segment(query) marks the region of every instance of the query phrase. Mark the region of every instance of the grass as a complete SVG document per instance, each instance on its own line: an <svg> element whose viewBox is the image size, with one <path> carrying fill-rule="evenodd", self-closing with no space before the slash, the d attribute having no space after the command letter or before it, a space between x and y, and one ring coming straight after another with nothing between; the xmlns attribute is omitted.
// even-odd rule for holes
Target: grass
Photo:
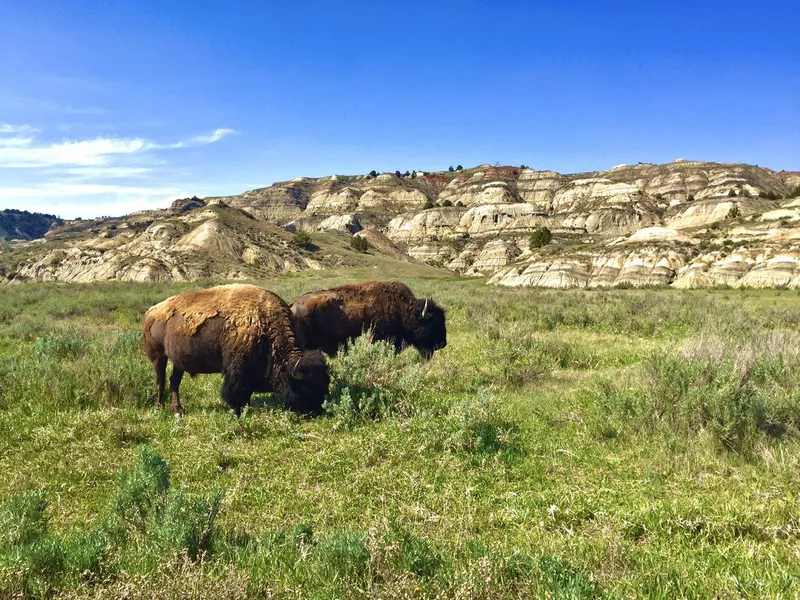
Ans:
<svg viewBox="0 0 800 600"><path fill-rule="evenodd" d="M424 363L412 349L396 357L386 345L360 342L331 362L333 381L325 415L308 419L283 410L270 395L257 396L239 420L219 401L219 376L186 378L182 387L187 413L180 422L154 408L152 373L140 350L139 323L145 308L171 294L202 284L104 285L40 284L2 287L0 307L0 513L0 597L112 597L451 598L794 597L800 572L796 555L800 546L800 374L800 313L797 292L712 290L541 291L491 288L481 281L415 274L411 267L402 276L419 295L432 296L448 310L448 346ZM376 276L372 268L304 274L260 282L287 299L313 289Z"/></svg>

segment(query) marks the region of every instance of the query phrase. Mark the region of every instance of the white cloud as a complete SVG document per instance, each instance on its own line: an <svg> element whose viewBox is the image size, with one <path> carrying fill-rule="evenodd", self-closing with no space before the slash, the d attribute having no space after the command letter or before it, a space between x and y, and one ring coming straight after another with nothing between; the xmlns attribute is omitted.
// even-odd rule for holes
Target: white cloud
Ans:
<svg viewBox="0 0 800 600"><path fill-rule="evenodd" d="M169 149L182 148L209 144L214 143L226 136L237 132L235 130L226 128L220 128L207 135L201 135L177 142L168 144L161 144L153 143L148 147L156 149Z"/></svg>
<svg viewBox="0 0 800 600"><path fill-rule="evenodd" d="M145 149L145 142L140 139L97 138L83 141L56 143L45 146L35 146L32 139L11 138L15 143L5 146L0 143L0 167L13 168L47 167L61 165L82 165L86 166L107 164L113 155L130 154Z"/></svg>
<svg viewBox="0 0 800 600"><path fill-rule="evenodd" d="M199 144L205 144L217 142L227 135L235 133L233 129L224 128L220 128L215 130L212 134L204 136L197 136L192 138L191 142Z"/></svg>
<svg viewBox="0 0 800 600"><path fill-rule="evenodd" d="M48 183L37 186L27 187L0 187L0 198L32 198L47 197L51 198L60 197L104 195L131 195L131 194L148 196L157 195L167 195L180 193L182 188L174 186L147 186L103 184L86 184L70 183L66 184Z"/></svg>
<svg viewBox="0 0 800 600"><path fill-rule="evenodd" d="M192 172L182 169L178 157L181 152L169 153L173 159L166 161L161 151L211 144L235 132L231 129L219 128L207 135L200 135L174 143L163 144L138 137L98 137L91 139L59 141L42 141L35 127L0 123L0 208L10 207L61 214L66 217L108 214L118 215L145 208L164 207L170 200L198 193L192 186L179 183L162 184L167 177L188 180Z"/></svg>
<svg viewBox="0 0 800 600"><path fill-rule="evenodd" d="M112 166L107 167L99 166L91 167L75 167L67 169L66 173L77 176L84 179L88 178L95 179L99 178L108 179L112 179L129 178L148 173L154 170L148 167L134 167Z"/></svg>

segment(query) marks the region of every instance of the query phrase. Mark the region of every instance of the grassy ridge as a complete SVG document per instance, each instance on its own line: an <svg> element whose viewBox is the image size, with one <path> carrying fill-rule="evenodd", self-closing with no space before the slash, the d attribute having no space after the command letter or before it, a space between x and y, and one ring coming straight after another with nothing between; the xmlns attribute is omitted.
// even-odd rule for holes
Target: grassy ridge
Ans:
<svg viewBox="0 0 800 600"><path fill-rule="evenodd" d="M0 595L172 597L543 597L627 597L792 596L800 571L796 557L800 539L799 460L800 398L800 316L797 293L675 290L572 292L496 289L477 281L432 277L406 280L418 294L432 295L448 309L448 347L424 364L412 350L396 357L381 345L361 344L332 363L334 379L326 416L309 420L279 409L270 395L258 396L241 420L235 419L218 398L219 376L186 379L182 388L187 415L181 422L152 408L152 373L140 350L139 322L146 307L190 285L5 286L0 311L0 486ZM375 275L367 270L280 278L262 283L288 300L306 291Z"/></svg>

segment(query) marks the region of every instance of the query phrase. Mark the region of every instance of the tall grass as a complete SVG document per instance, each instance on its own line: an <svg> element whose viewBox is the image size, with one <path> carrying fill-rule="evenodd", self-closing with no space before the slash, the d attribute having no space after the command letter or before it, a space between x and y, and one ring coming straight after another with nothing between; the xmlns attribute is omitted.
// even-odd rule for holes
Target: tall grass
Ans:
<svg viewBox="0 0 800 600"><path fill-rule="evenodd" d="M181 388L191 407L180 422L153 406L153 372L141 350L139 323L145 308L171 294L204 284L7 286L0 294L0 519L0 597L246 598L250 597L397 598L793 597L800 573L795 554L800 532L797 474L800 470L799 312L795 292L636 290L559 292L489 288L480 281L421 277L408 282L418 295L431 296L448 309L448 346L424 362L413 348L396 355L392 347L361 338L331 362L332 383L325 414L311 419L284 410L269 397L259 396L238 420L219 403L219 376L186 377ZM305 274L262 282L288 300L303 292L376 275L368 269L356 272Z"/></svg>

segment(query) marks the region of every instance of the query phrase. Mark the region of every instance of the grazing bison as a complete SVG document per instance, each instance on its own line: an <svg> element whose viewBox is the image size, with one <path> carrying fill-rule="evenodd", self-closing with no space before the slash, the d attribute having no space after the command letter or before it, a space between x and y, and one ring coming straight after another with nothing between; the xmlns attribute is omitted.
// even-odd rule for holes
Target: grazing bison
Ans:
<svg viewBox="0 0 800 600"><path fill-rule="evenodd" d="M178 391L183 374L223 373L222 397L238 416L254 392L274 391L289 408L302 412L316 412L321 408L329 383L329 375L323 354L317 350L303 351L297 344L291 313L287 304L275 294L256 286L235 284L184 293L169 298L149 309L143 319L144 348L155 369L159 405L163 407L166 370L168 358L174 364L170 379L171 409L177 415L183 414Z"/></svg>
<svg viewBox="0 0 800 600"><path fill-rule="evenodd" d="M341 347L367 330L372 330L374 340L386 340L393 344L397 352L409 345L414 346L425 359L430 358L433 352L446 346L445 312L430 299L417 299L406 285L396 282L364 282L308 293L297 298L291 306L295 319L298 335L302 335L305 345L309 348L318 348L333 357Z"/></svg>

